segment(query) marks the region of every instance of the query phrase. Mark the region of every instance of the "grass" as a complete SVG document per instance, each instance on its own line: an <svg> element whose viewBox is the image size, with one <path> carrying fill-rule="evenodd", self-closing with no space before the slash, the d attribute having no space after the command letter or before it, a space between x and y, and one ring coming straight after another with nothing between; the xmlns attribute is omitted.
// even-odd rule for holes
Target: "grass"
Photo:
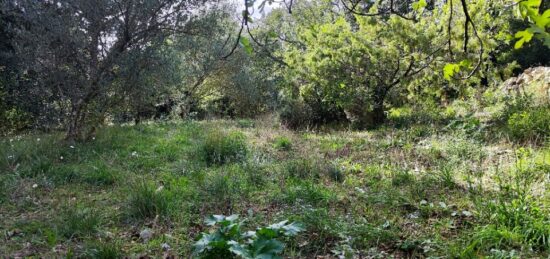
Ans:
<svg viewBox="0 0 550 259"><path fill-rule="evenodd" d="M204 229L203 218L213 214L240 214L252 228L286 219L302 222L307 230L288 242L283 256L290 258L312 258L323 256L423 258L428 257L546 258L550 255L549 240L550 231L548 177L550 166L550 148L546 142L529 145L512 140L490 141L480 137L478 132L456 127L417 125L399 117L407 111L393 111L395 125L369 131L295 132L273 126L276 122L252 121L167 122L132 126L111 126L99 130L95 139L85 143L65 143L59 134L13 136L0 139L0 231L3 235L0 250L7 257L60 257L111 258L147 256L191 257L193 243ZM152 237L145 242L139 235L145 228L152 231Z"/></svg>

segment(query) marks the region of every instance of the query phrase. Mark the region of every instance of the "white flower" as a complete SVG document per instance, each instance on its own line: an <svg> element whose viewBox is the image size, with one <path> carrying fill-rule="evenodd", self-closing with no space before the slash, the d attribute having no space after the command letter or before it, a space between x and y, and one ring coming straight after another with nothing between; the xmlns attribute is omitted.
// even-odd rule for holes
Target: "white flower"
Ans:
<svg viewBox="0 0 550 259"><path fill-rule="evenodd" d="M41 139L39 138L35 139L38 141L36 142L40 142Z"/></svg>
<svg viewBox="0 0 550 259"><path fill-rule="evenodd" d="M32 188L37 188L38 186L38 184L34 184L33 183Z"/></svg>
<svg viewBox="0 0 550 259"><path fill-rule="evenodd" d="M134 150L131 154L131 156L136 157L138 156L138 153L135 151Z"/></svg>
<svg viewBox="0 0 550 259"><path fill-rule="evenodd" d="M76 148L75 147L71 145L70 148L72 149Z"/></svg>
<svg viewBox="0 0 550 259"><path fill-rule="evenodd" d="M62 156L60 156L60 160L63 160L65 158Z"/></svg>
<svg viewBox="0 0 550 259"><path fill-rule="evenodd" d="M15 157L12 155L8 155L8 157L6 158L11 159Z"/></svg>

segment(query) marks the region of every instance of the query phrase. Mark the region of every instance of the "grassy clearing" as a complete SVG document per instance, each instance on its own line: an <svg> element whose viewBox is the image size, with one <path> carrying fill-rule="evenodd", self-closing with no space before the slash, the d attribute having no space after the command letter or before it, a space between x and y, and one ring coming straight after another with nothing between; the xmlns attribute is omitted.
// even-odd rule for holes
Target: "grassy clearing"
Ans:
<svg viewBox="0 0 550 259"><path fill-rule="evenodd" d="M190 256L200 233L209 231L202 219L213 214L240 214L251 229L287 219L301 222L306 230L288 241L283 256L309 258L317 256L410 257L476 257L505 258L548 257L550 252L550 197L548 191L550 168L550 146L540 144L531 148L504 141L487 141L467 129L416 125L389 127L371 131L342 131L326 133L293 132L275 127L273 121L218 121L209 122L163 123L134 126L117 126L104 128L88 143L63 143L59 135L27 135L0 140L0 230L3 235L0 249L3 255L57 257L69 255L100 258L147 255L157 257L165 255ZM143 238L143 230L148 230L149 237Z"/></svg>

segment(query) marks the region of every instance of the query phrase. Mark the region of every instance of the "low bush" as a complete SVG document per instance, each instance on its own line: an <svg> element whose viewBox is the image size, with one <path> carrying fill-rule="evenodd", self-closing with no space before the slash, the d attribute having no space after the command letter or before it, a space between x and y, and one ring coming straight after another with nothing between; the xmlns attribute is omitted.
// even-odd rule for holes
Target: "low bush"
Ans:
<svg viewBox="0 0 550 259"><path fill-rule="evenodd" d="M279 113L280 120L282 125L290 129L301 129L310 127L313 123L313 117L314 117L312 109L308 105L303 102L299 101L291 101L282 107Z"/></svg>
<svg viewBox="0 0 550 259"><path fill-rule="evenodd" d="M227 133L220 130L213 130L208 132L200 151L203 159L207 165L220 165L232 162L237 162L242 161L245 159L248 152L245 135L237 131Z"/></svg>

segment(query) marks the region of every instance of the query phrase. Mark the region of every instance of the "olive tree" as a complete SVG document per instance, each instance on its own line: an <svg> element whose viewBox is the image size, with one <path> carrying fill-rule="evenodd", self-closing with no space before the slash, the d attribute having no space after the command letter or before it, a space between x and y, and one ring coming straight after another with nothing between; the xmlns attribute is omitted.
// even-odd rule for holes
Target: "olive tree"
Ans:
<svg viewBox="0 0 550 259"><path fill-rule="evenodd" d="M20 58L26 73L34 75L35 84L46 90L45 94L52 96L55 106L66 111L65 122L67 139L82 139L87 133L86 128L101 123L105 105L113 97L112 86L120 71L120 61L130 53L137 51L143 53L156 42L161 42L168 37L175 34L185 35L198 33L191 21L197 19L197 9L208 8L207 0L154 0L146 1L124 0L53 0L45 1L23 0L9 0L3 2L1 8L5 12L15 16L22 22L13 28L17 32L14 39L16 55Z"/></svg>

